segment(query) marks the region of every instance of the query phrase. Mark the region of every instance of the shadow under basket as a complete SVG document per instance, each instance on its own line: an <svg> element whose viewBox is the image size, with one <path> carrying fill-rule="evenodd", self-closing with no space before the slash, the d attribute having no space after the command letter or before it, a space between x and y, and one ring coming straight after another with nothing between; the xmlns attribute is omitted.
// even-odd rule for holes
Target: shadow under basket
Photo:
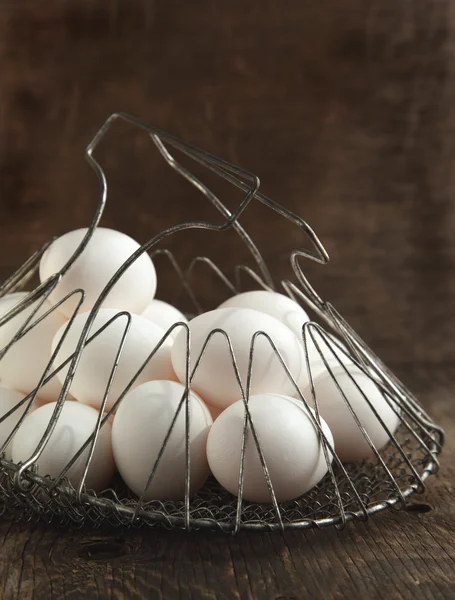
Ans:
<svg viewBox="0 0 455 600"><path fill-rule="evenodd" d="M68 359L69 369L57 404L60 408L67 400L72 374L76 372L78 359L90 337L90 328L104 299L131 263L144 253L149 253L157 265L163 260L175 276L175 299L184 300L192 316L202 312L199 294L202 271L230 295L242 292L242 280L256 288L284 293L310 311L315 318L301 328L312 398L306 397L295 382L296 395L306 407L316 407L314 420L327 460L328 472L318 485L298 499L281 503L275 501L266 461L261 461L272 498L270 504L255 504L226 492L212 476L197 494L180 501L143 501L132 494L116 474L111 488L97 494L85 489L83 481L76 490L63 476L55 479L39 476L36 463L58 420L55 415L34 456L24 464L15 464L3 458L0 462L0 513L11 519L38 520L83 526L162 526L167 528L210 529L236 532L243 529L276 530L333 526L342 527L350 520L366 520L368 516L387 508L404 508L409 495L423 492L425 479L438 469L438 457L443 444L443 432L430 418L412 394L364 343L332 305L319 296L304 274L302 266L306 259L326 264L328 256L320 240L305 221L261 193L257 177L124 114L115 113L108 119L87 148L86 158L98 176L101 186L100 201L86 236L71 258L57 274L40 284L0 319L0 327L35 303L40 307L87 246L103 214L107 197L107 181L104 171L93 156L95 148L115 122L123 121L148 135L167 165L197 189L220 214L220 223L202 221L186 222L162 231L147 242L116 273L98 298L80 338L80 348ZM370 379L399 417L399 426L395 432L389 432L389 442L379 452L370 442L372 459L361 463L343 464L333 452L322 430L308 349L310 343L330 376L334 367L343 368L345 357ZM309 248L292 250L290 258L295 280L279 280L279 289L258 249L239 221L249 203L260 203L299 229ZM197 255L182 267L171 252L158 246L168 237L187 229L233 230L249 252L252 265L236 265L232 280L207 257ZM240 190L242 200L231 210L186 167L178 162L170 150L178 152ZM23 289L32 279L50 242L41 248L0 287L0 296ZM28 394L20 404L28 406L24 418L43 384L59 371L53 356L37 388ZM8 345L0 351L0 361L17 341L40 322L34 311ZM254 430L254 420L248 412L248 385L241 380L241 388L246 414L243 439ZM254 368L252 357L257 336L265 336L292 381L292 376L270 337L264 332L259 332L251 341L248 377ZM101 408L95 431L81 450L95 448L100 430L108 419ZM202 356L191 356L191 341L188 337L187 351L195 368L188 373L186 387L188 391ZM10 443L23 420L11 432L1 451ZM260 440L253 435L259 455L263 457ZM239 490L242 482L242 470L239 464ZM170 327L160 344L173 332ZM232 364L236 370L235 355L231 352ZM199 277L197 287L193 283L196 273ZM359 425L368 442L368 433ZM180 408L184 411L188 396Z"/></svg>

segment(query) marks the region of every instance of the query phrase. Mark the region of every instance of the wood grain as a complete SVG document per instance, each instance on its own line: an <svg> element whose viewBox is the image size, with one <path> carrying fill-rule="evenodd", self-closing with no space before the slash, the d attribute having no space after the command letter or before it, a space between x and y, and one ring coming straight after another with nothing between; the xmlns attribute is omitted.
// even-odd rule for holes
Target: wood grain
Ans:
<svg viewBox="0 0 455 600"><path fill-rule="evenodd" d="M414 497L408 513L391 511L372 517L367 524L350 524L342 533L334 529L288 532L284 535L261 533L243 533L237 536L213 532L173 532L158 530L71 531L36 525L0 523L0 597L42 600L81 598L94 599L148 598L169 600L190 598L220 600L235 598L256 600L368 598L375 599L452 599L455 586L455 509L453 501L455 470L454 376L452 370L419 368L402 372L406 381L431 409L432 416L446 428L447 440L440 473L429 480L426 495Z"/></svg>

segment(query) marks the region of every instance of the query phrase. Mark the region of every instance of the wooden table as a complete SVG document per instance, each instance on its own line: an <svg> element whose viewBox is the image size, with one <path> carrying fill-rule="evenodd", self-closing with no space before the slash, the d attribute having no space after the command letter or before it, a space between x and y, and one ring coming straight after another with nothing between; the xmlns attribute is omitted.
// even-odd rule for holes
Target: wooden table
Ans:
<svg viewBox="0 0 455 600"><path fill-rule="evenodd" d="M455 503L453 495L455 486L455 375L452 369L408 370L401 375L426 404L431 402L431 415L446 429L447 439L438 476L430 478L425 496L412 496L407 512L389 511L375 516L366 523L351 523L341 532L334 529L289 532L285 535L249 532L237 536L208 532L174 532L154 530L96 532L70 531L37 525L3 522L0 526L0 598L5 599L121 599L220 599L284 600L352 598L405 599L453 599L455 589Z"/></svg>

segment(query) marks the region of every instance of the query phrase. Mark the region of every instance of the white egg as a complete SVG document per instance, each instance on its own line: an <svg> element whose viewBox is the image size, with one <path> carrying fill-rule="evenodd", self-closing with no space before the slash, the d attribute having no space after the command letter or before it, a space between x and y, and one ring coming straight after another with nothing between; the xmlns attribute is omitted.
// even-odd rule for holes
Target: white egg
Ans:
<svg viewBox="0 0 455 600"><path fill-rule="evenodd" d="M332 369L344 365L355 366L351 358L350 359L349 351L346 346L330 333L326 332L324 337L315 327L310 330L305 330L306 349L308 356L311 374L313 379L319 375L328 372L325 362ZM305 380L309 381L308 369L305 358Z"/></svg>
<svg viewBox="0 0 455 600"><path fill-rule="evenodd" d="M13 389L0 386L0 419L11 410L15 408L15 411L4 420L0 422L0 446L2 446L18 423L20 419L25 412L29 404L29 400L25 401L20 407L14 408L24 399L24 394ZM11 440L5 450L5 457L7 460L11 460L12 443ZM36 400L28 411L29 413L36 408L37 405Z"/></svg>
<svg viewBox="0 0 455 600"><path fill-rule="evenodd" d="M58 477L62 471L94 431L98 415L97 410L76 402L65 402L54 429L37 462L38 472L42 477L48 475L52 478ZM12 445L12 459L15 463L24 462L32 457L51 419L56 403L49 403L37 409L27 416L14 438ZM111 440L111 424L107 421L100 430L86 480L85 484L88 489L100 491L106 488L112 478L115 468L112 451ZM90 444L69 470L66 476L71 483L75 487L80 483L90 449Z"/></svg>
<svg viewBox="0 0 455 600"><path fill-rule="evenodd" d="M271 316L251 309L241 308L226 308L212 311L198 316L189 323L191 338L191 369L194 367L207 338L212 331L219 328L225 331L230 339L243 387L246 390L251 341L256 332L262 331L269 335L280 353L290 372L297 382L301 379L304 358L302 346L290 329ZM192 381L192 387L208 404L222 408L228 406L242 397L236 377L230 352L224 335L217 333L212 336ZM268 339L261 335L255 338L250 394L270 392L283 393L290 395L295 392L295 388L280 362ZM172 360L175 372L181 382L185 382L186 346L186 331L181 331L175 341L172 351Z"/></svg>
<svg viewBox="0 0 455 600"><path fill-rule="evenodd" d="M119 317L85 347L81 356L71 387L71 394L81 402L99 408L110 376L126 325L126 317ZM110 409L163 336L165 332L157 325L140 316L131 315L131 323L107 401L106 410ZM175 378L171 362L171 339L167 338L136 380L133 388L146 381L156 379L171 379ZM74 352L89 313L82 313L76 317L56 359L56 363L60 364ZM96 317L89 334L89 338L119 312L113 309L101 309ZM62 326L53 340L52 347L55 349L63 334L66 326ZM69 364L59 372L59 380L64 381L69 369Z"/></svg>
<svg viewBox="0 0 455 600"><path fill-rule="evenodd" d="M288 296L271 291L263 290L257 290L238 294L230 298L221 304L218 308L247 308L256 310L264 313L276 318L292 330L299 340L302 340L302 328L305 322L309 321L309 317L302 307Z"/></svg>
<svg viewBox="0 0 455 600"><path fill-rule="evenodd" d="M337 383L348 400L359 421L368 434L378 451L386 445L390 438L363 394L367 397L380 417L393 435L399 424L400 418L389 404L380 390L371 378L358 368L354 366L347 366L347 372L341 366L333 368L333 374ZM340 460L347 462L357 461L373 457L374 453L356 422L330 373L321 373L314 381L315 394L321 416L326 420L333 434L336 452ZM312 404L312 396L310 386L302 392L308 402Z"/></svg>
<svg viewBox="0 0 455 600"><path fill-rule="evenodd" d="M145 383L128 394L121 403L114 419L112 436L114 455L118 470L128 487L138 496L142 495L185 390L182 384L171 381L154 381ZM185 493L186 465L186 407L184 403L180 411L150 486L144 497L146 501L154 499L165 500L183 500ZM190 419L190 485L191 493L195 493L204 483L209 473L206 452L206 441L212 422L209 412L198 396L191 392L189 397Z"/></svg>
<svg viewBox="0 0 455 600"><path fill-rule="evenodd" d="M66 321L62 314L54 310L37 325L32 328L19 340L14 343L0 361L0 378L3 384L28 394L36 388L47 366L52 354L51 345L56 332ZM0 350L4 348L14 337L41 301L37 300L34 304L22 311L13 318L0 327ZM56 401L62 388L58 379L55 375L46 385L39 390L39 395L42 400ZM16 292L0 298L0 318L27 296L29 292ZM48 302L44 302L27 327L52 308Z"/></svg>
<svg viewBox="0 0 455 600"><path fill-rule="evenodd" d="M317 484L327 471L327 467L323 447L316 427L312 422L304 405L292 398L276 394L262 394L249 397L249 410L274 490L277 501L282 502L299 497ZM207 440L207 457L212 472L220 484L232 494L238 495L242 443L245 409L243 401L238 401L226 409L213 424ZM272 500L250 425L248 429L245 450L243 498L252 502L270 503ZM322 429L329 445L333 445L332 437L328 427L321 418Z"/></svg>
<svg viewBox="0 0 455 600"><path fill-rule="evenodd" d="M308 479L306 492L310 490L318 484L324 477L328 471L327 460L328 459L332 464L335 453L334 439L331 431L325 420L321 418L321 427L327 442L327 459L322 446L320 444L319 457L316 466L312 474ZM288 396L288 399L298 403L299 406L304 410L308 410L300 399L295 399ZM309 408L316 420L315 411Z"/></svg>
<svg viewBox="0 0 455 600"><path fill-rule="evenodd" d="M278 319L292 331L303 345L303 325L310 320L308 315L302 307L288 296L271 291L258 290L242 293L234 296L221 304L219 308L248 308L260 311ZM320 348L319 352L309 333L305 330L311 373L314 378L321 372L327 370L324 363L321 353L331 367L341 364L353 364L351 359L339 348L344 346L339 340L337 345L329 340L337 339L328 332L330 349L327 345L319 332L313 327L312 332ZM307 382L309 378L305 361L304 360L303 385Z"/></svg>
<svg viewBox="0 0 455 600"><path fill-rule="evenodd" d="M55 304L72 291L81 288L86 292L83 311L89 311L108 282L121 266L140 246L135 240L118 231L99 227L94 232L87 246L50 295L50 301ZM103 303L103 307L126 310L138 314L142 312L155 294L157 281L155 268L149 256L145 252L129 267L112 289ZM68 232L52 243L41 258L40 267L40 280L44 281L54 274L59 272L75 252L87 232L85 228ZM74 312L78 300L73 299L58 307L69 318Z"/></svg>
<svg viewBox="0 0 455 600"><path fill-rule="evenodd" d="M148 305L144 312L141 315L160 326L165 332L173 325L178 322L188 323L187 317L173 306L161 300L153 299ZM178 328L175 328L170 335L171 339L175 339L182 327Z"/></svg>

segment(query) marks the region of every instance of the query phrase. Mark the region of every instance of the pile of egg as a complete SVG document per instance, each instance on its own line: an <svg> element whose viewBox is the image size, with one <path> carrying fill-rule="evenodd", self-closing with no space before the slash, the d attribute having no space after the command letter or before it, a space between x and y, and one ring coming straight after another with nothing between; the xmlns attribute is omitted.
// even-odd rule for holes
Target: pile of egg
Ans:
<svg viewBox="0 0 455 600"><path fill-rule="evenodd" d="M104 409L110 410L143 364L144 368L100 430L85 483L88 489L99 491L108 487L116 469L132 492L140 496L149 481L144 500L182 500L185 494L187 410L190 418L189 438L191 494L198 491L211 473L231 494L238 494L245 410L237 374L245 390L253 336L254 342L248 408L255 430L248 426L244 451L243 498L255 503L272 502L262 463L265 462L278 502L297 498L318 484L328 471L327 459L332 460L335 452L341 461L350 462L369 458L375 454L358 425L357 419L378 451L387 443L399 424L399 411L386 400L373 381L343 353L341 343L328 346L319 333L318 348L308 338L307 352L321 419L322 437L317 429L314 410L306 407L269 340L273 343L310 406L313 400L301 328L309 317L297 303L283 294L262 290L237 294L213 310L188 321L178 309L155 298L157 279L152 259L145 252L128 268L105 299L90 330L90 336L123 310L131 314L130 326ZM109 229L97 228L87 246L31 320L54 308L45 318L14 343L0 362L0 418L36 388L54 350L61 342L54 369L73 354L90 310L111 277L140 245L125 234ZM84 348L68 396L47 444L36 462L39 474L56 478L94 431L105 390L127 322L122 314ZM5 451L5 458L22 464L33 456L52 416L68 370L67 364L43 387ZM45 251L40 264L40 279L44 282L63 267L84 238L86 230L76 230L61 236ZM147 363L150 353L175 323L189 323L192 368L207 343L192 380L188 402L184 399L187 370L187 330L178 324ZM37 305L31 305L0 328L0 349L7 345ZM0 423L0 447L25 411L26 402ZM73 485L79 485L89 450L88 446L65 474ZM28 295L25 291L0 297L0 317ZM84 301L69 330L67 325L75 310L78 295L68 296L75 289L85 290ZM333 376L328 372L324 360L330 365ZM165 438L167 443L157 463ZM349 410L340 388L351 405ZM236 373L229 344L235 357Z"/></svg>

